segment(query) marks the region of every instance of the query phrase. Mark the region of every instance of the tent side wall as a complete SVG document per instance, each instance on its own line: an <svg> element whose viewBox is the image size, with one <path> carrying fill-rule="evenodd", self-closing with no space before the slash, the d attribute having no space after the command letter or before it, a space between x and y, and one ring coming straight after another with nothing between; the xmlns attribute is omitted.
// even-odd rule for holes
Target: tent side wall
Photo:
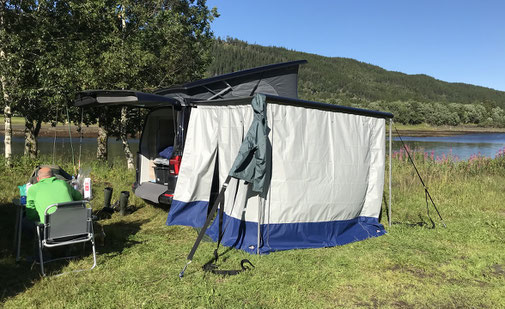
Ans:
<svg viewBox="0 0 505 309"><path fill-rule="evenodd" d="M221 243L251 252L256 252L258 221L261 235L260 253L278 250L335 246L384 234L384 227L378 222L384 181L385 149L385 119L269 102L267 106L267 116L272 157L272 175L270 188L265 199L261 199L251 191L250 185L241 180L232 179L225 194L225 233ZM220 185L224 182L252 120L253 114L251 107L242 103L235 105L231 103L222 105L200 105L192 111L181 169L172 207L166 224L202 226L206 215L215 161L219 158ZM217 240L217 219L207 233Z"/></svg>
<svg viewBox="0 0 505 309"><path fill-rule="evenodd" d="M385 149L385 119L287 105L270 103L267 107L268 126L271 130L268 137L271 144L272 154L272 177L269 191L264 201L251 192L249 185L237 180L228 186L228 195L232 197L225 200L225 211L224 224L226 228L222 243L227 246L232 246L252 253L256 253L258 221L261 235L260 252L265 253L272 251L300 248L313 248L340 245L384 234L384 227L377 221L381 206L384 181ZM209 235L216 241L218 228L216 220L209 230Z"/></svg>

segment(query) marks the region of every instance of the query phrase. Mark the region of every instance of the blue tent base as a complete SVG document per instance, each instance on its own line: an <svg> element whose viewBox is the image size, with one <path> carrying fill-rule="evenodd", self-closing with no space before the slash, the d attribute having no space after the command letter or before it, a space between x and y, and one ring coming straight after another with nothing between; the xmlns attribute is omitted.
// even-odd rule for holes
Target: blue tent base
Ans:
<svg viewBox="0 0 505 309"><path fill-rule="evenodd" d="M260 253L265 254L276 251L285 250L311 248L332 247L383 235L386 233L383 225L379 223L377 218L371 217L358 217L354 219L339 221L299 223L271 224L266 224L260 225ZM221 242L224 246L237 248L252 254L257 254L257 222L252 222L242 221L224 214L223 221L224 234ZM215 219L207 233L215 242L218 238L218 219Z"/></svg>
<svg viewBox="0 0 505 309"><path fill-rule="evenodd" d="M209 202L205 201L185 202L174 200L170 208L168 216L166 221L166 225L181 225L194 227L198 228L203 226L205 222L207 215Z"/></svg>

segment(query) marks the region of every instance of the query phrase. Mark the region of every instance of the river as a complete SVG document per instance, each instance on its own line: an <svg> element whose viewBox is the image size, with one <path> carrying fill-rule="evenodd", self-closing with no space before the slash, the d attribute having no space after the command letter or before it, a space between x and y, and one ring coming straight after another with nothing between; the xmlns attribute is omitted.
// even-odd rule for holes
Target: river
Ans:
<svg viewBox="0 0 505 309"><path fill-rule="evenodd" d="M79 138L73 138L71 143L69 138L64 138L58 137L55 142L53 137L38 137L39 149L39 153L47 155L53 155L53 145L56 160L63 158L71 158L73 151L75 160L77 161L79 157L79 153L81 153L81 161L92 160L96 159L97 139L95 138L83 138L81 143ZM108 142L109 160L119 157L124 157L121 143L114 138L109 138ZM24 148L24 138L15 136L12 141L13 153L15 155L23 154ZM137 153L139 144L138 139L129 139L131 151L135 154ZM3 154L4 150L4 136L0 136L0 153Z"/></svg>
<svg viewBox="0 0 505 309"><path fill-rule="evenodd" d="M467 160L473 155L479 155L491 158L494 158L498 152L505 147L505 133L478 133L474 134L467 134L448 136L427 136L423 137L407 136L401 136L402 140L412 149L421 150L430 154L433 152L435 157L441 157L445 154L446 156L451 155L457 160ZM393 137L393 151L397 151L403 147L399 137Z"/></svg>
<svg viewBox="0 0 505 309"><path fill-rule="evenodd" d="M498 151L505 147L505 133L480 133L476 134L464 134L460 135L435 137L435 136L422 137L408 136L402 136L403 141L412 149L421 150L430 154L433 152L435 156L451 155L459 160L466 160L472 156L479 154L487 157L494 158ZM80 149L82 150L81 161L92 160L96 157L96 149L97 143L96 138L83 138L81 144L78 138L74 138L70 144L70 138L56 138L55 156L58 158L71 158L73 148L75 158L78 159ZM39 137L39 144L40 153L49 155L53 153L53 149L54 139L50 137ZM121 143L114 138L109 138L109 158L111 159L123 156ZM23 137L13 137L13 151L14 155L23 153L24 141ZM397 151L401 149L402 145L399 137L393 137L393 151ZM136 153L138 149L138 139L129 139L132 152ZM3 136L0 136L0 153L4 152Z"/></svg>

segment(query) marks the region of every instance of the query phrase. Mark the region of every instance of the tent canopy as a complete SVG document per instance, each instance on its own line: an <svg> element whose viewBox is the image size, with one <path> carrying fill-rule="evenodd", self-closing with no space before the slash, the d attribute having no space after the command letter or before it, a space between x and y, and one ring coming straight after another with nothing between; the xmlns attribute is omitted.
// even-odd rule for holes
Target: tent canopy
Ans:
<svg viewBox="0 0 505 309"><path fill-rule="evenodd" d="M298 98L297 86L299 65L306 63L308 62L305 60L287 62L275 64L244 70L205 79L156 91L155 94L174 97L185 98L190 98L194 100L202 100L209 101L222 99L248 97L258 93L294 98Z"/></svg>

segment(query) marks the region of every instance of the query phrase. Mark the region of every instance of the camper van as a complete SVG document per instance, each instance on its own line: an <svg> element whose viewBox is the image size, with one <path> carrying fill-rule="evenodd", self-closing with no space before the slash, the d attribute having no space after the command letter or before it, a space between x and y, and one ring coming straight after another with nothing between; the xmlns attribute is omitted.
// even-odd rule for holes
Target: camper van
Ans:
<svg viewBox="0 0 505 309"><path fill-rule="evenodd" d="M250 101L253 95L260 93L293 99L298 99L297 86L299 65L306 63L306 60L295 61L264 66L209 78L148 93L118 90L92 90L80 92L74 104L79 107L96 106L125 106L145 108L151 110L146 118L139 143L139 150L137 154L136 179L133 188L134 194L150 203L170 205L172 201L181 163L188 123L191 116L191 110L199 105L212 104L240 99ZM218 184L215 182L211 198L217 193Z"/></svg>

